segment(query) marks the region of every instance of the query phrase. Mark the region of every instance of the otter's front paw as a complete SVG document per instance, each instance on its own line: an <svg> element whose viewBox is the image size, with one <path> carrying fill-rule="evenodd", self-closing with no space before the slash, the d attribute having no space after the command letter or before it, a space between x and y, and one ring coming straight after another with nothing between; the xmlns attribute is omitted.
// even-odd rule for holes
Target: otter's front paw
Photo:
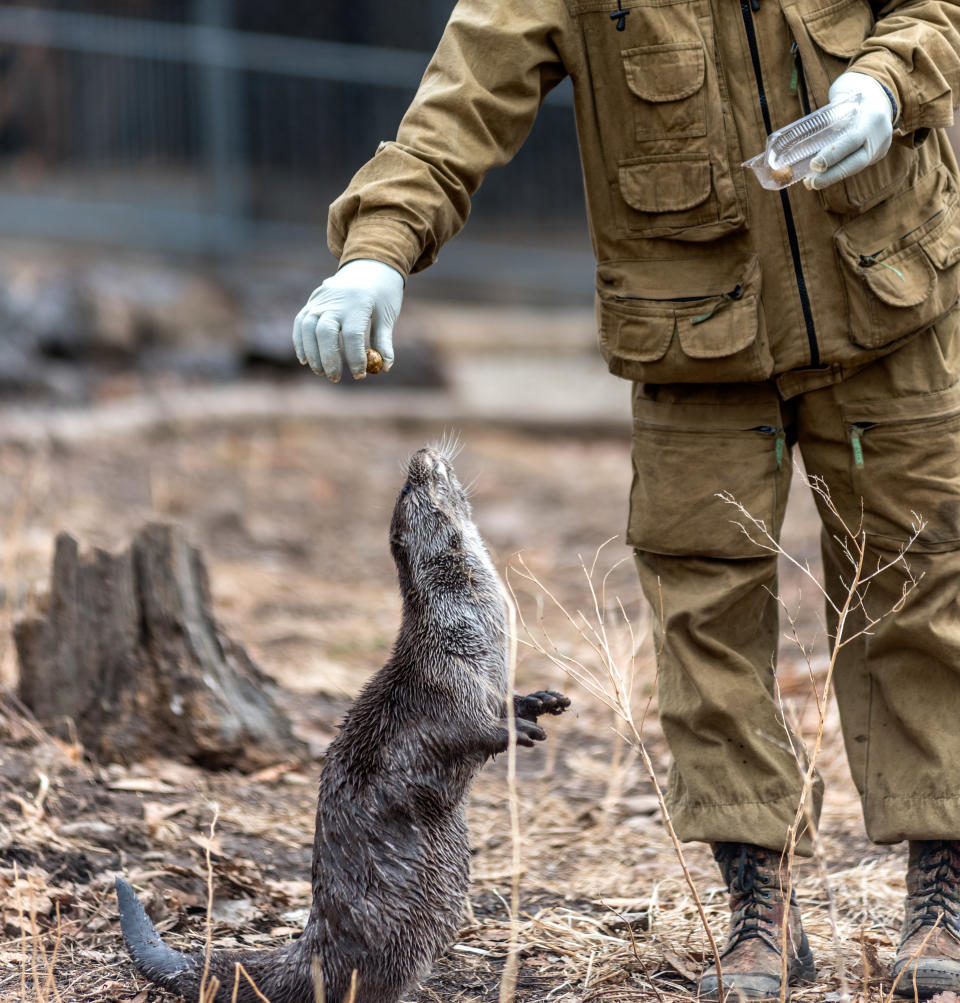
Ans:
<svg viewBox="0 0 960 1003"><path fill-rule="evenodd" d="M517 746L532 747L536 742L545 740L547 736L545 731L533 722L517 717L515 720ZM495 755L507 751L509 744L509 733L505 724L496 729L495 738L487 750L488 754Z"/></svg>
<svg viewBox="0 0 960 1003"><path fill-rule="evenodd" d="M518 717L515 721L518 745L522 745L528 747L532 747L536 741L544 741L547 737L546 732L534 722L529 721Z"/></svg>
<svg viewBox="0 0 960 1003"><path fill-rule="evenodd" d="M514 696L514 709L516 717L529 721L536 721L539 716L546 714L558 715L567 709L570 705L570 699L562 694L555 691L539 691L525 696Z"/></svg>

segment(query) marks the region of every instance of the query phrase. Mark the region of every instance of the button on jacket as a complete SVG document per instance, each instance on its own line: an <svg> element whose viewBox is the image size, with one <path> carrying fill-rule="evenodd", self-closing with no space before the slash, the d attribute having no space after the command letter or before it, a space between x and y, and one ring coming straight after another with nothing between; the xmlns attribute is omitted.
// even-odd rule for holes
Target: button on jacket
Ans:
<svg viewBox="0 0 960 1003"><path fill-rule="evenodd" d="M960 94L960 5L952 0L893 0L885 6L859 0L459 0L396 139L381 146L330 209L329 244L340 261L375 257L405 274L425 268L468 218L471 196L491 167L508 162L525 139L546 93L568 74L572 80L596 274L598 328L602 354L615 374L648 383L761 381L776 376L785 395L839 378L895 348L945 314L960 293L960 187L955 160L942 128L953 123L952 94ZM830 83L847 68L870 74L886 87L897 105L895 144L880 162L818 194L796 184L779 193L763 190L741 162L764 148L767 134L826 102Z"/></svg>

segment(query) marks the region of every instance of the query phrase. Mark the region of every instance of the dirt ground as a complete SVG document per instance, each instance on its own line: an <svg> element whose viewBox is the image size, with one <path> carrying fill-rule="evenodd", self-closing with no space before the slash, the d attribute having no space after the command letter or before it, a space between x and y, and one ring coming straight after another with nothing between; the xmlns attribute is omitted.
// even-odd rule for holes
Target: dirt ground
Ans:
<svg viewBox="0 0 960 1003"><path fill-rule="evenodd" d="M406 456L450 428L446 419L370 415L351 421L347 408L339 418L264 418L161 423L24 442L0 440L0 674L6 695L0 710L0 999L71 1003L164 999L132 971L114 918L113 877L122 872L140 889L157 924L177 948L200 948L207 928L207 849L212 863L213 945L270 948L298 935L307 912L316 777L337 721L365 678L383 662L397 630L399 605L386 528ZM18 669L9 631L15 617L45 585L55 532L66 528L85 545L120 549L142 523L158 519L181 522L209 562L217 617L280 684L283 703L312 753L306 761L282 763L253 776L204 772L186 763L163 761L129 767L91 763L77 745L43 735L9 700ZM521 881L519 1001L652 1001L692 999L708 946L643 768L619 734L621 722L607 707L530 648L520 645L519 688L563 688L575 701L570 713L549 723L545 746L520 752ZM604 675L585 641L543 592L518 576L521 559L568 609L592 615L593 603L581 561L608 578L602 616L625 666L634 652L634 706L640 715L655 684L648 620L622 538L630 476L628 428L585 434L474 423L465 429L457 473L473 486L475 517L499 568L507 570L528 624L543 623L556 644ZM824 819L827 883L811 864L800 867L798 891L819 965L818 983L800 996L813 1001L839 989L842 968L856 993L882 999L897 932L903 851L866 842L832 710L820 763L829 786ZM511 859L505 760L487 767L475 788L469 811L473 849L471 906L461 935L411 1001L496 1001L508 942ZM816 720L810 675L795 647L784 641L780 680L785 702L812 741ZM691 846L686 858L718 939L724 931L724 902L715 867L703 847ZM781 589L809 642L819 630L815 591L788 572ZM808 502L792 508L785 544L797 557L816 561L816 529ZM662 781L669 761L652 707L645 726L645 742ZM833 944L826 910L828 886L838 909L839 951ZM823 633L814 654L814 680L823 681ZM618 616L614 595L622 600L633 637Z"/></svg>

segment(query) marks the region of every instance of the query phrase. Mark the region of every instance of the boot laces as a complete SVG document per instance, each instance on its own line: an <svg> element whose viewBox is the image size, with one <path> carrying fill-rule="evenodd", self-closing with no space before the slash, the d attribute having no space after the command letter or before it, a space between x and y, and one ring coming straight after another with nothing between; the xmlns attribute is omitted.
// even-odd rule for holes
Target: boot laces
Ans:
<svg viewBox="0 0 960 1003"><path fill-rule="evenodd" d="M949 841L924 841L921 845L916 863L917 878L917 891L911 895L913 907L913 921L907 937L911 936L920 928L932 925L938 921L960 939L960 846Z"/></svg>
<svg viewBox="0 0 960 1003"><path fill-rule="evenodd" d="M773 905L775 873L769 868L769 852L748 844L721 844L715 854L734 900L730 933L724 952L729 952L743 940L758 937L780 952L780 925L776 920Z"/></svg>

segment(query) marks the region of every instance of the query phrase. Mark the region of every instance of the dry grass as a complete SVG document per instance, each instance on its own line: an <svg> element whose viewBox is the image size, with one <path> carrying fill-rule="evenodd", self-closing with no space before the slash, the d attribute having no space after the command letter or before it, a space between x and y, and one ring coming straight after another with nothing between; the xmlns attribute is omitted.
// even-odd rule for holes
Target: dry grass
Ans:
<svg viewBox="0 0 960 1003"><path fill-rule="evenodd" d="M794 729L801 745L792 749L802 785L794 820L788 832L784 857L787 879L783 894L789 898L793 890L793 869L799 834L804 829L810 834L819 878L826 898L841 1003L848 1003L851 997L844 960L841 933L829 875L827 858L810 802L823 743L827 707L831 698L833 677L838 658L843 649L873 631L881 621L898 613L919 585L919 581L910 568L908 552L926 525L914 512L911 534L894 558L868 566L869 555L862 514L855 525L846 520L834 503L827 485L821 478L801 476L803 483L816 496L838 527L837 539L847 560L844 576L845 592L841 599L834 598L831 591L807 565L797 560L772 536L763 522L755 517L728 492L718 496L733 507L741 517L740 528L751 542L795 567L813 586L835 618L829 656L822 686L816 684L809 649L781 597L777 597L791 628L791 635L810 672L811 686L816 703L816 731L811 742L805 742L802 731ZM888 609L872 614L866 609L865 596L871 582L895 570L902 576L901 593ZM789 916L785 912L781 932L782 970L780 1000L785 1003L788 993L787 973L789 942ZM782 708L784 720L791 721L786 709Z"/></svg>
<svg viewBox="0 0 960 1003"><path fill-rule="evenodd" d="M584 678L572 681L549 657L521 647L516 666L518 689L564 688L575 702L568 715L547 722L549 742L490 765L477 783L470 809L474 880L468 921L460 938L413 999L457 1003L513 997L520 1001L680 1001L695 998L695 978L727 926L725 895L708 850L683 846L685 870L678 863L651 778L663 778L668 756L656 722L654 658L639 609L633 570L603 556L593 571L606 586L589 590L575 553L591 554L622 519L629 465L626 442L551 442L501 433L474 436L458 467L465 480L482 471L475 497L476 515L502 567L521 543L527 569L566 609L590 612L608 655L597 659L597 636L555 610L531 582L513 581L524 618L547 627L551 648L606 679L605 657L624 669L616 702L627 705L633 725ZM96 545L116 546L146 517L177 515L210 558L218 614L294 692L289 705L301 733L321 749L348 696L381 661L398 614L384 526L396 487L396 459L433 435L421 429L406 432L305 429L291 425L250 431L212 430L204 437L159 436L146 451L140 440L75 445L54 455L0 448L0 511L7 513L0 546L5 601L0 607L0 672L12 681L9 629L23 596L45 579L54 529L68 528ZM279 766L257 778L207 774L178 763L102 768L85 763L73 742L47 737L12 701L0 702L0 1000L69 1003L149 998L124 956L115 919L111 877L119 870L152 893L147 903L163 934L179 949L230 946L273 947L295 935L308 900L316 763ZM809 653L784 648L780 685L786 712L805 736L821 735L819 767L828 784L817 865L801 864L795 886L819 968L817 984L794 995L803 1003L840 991L843 972L853 998L878 1003L889 995L889 972L904 890L901 851L870 846L863 836L855 794L847 776L835 712L810 690L824 691L829 662L807 638L816 628L820 602L812 593L796 616L800 576L787 569L783 589ZM361 469L345 469L347 447L369 457ZM377 533L356 532L359 500ZM213 801L221 807L216 839L207 834ZM798 533L802 546L817 537L808 523ZM516 975L502 979L512 957Z"/></svg>

